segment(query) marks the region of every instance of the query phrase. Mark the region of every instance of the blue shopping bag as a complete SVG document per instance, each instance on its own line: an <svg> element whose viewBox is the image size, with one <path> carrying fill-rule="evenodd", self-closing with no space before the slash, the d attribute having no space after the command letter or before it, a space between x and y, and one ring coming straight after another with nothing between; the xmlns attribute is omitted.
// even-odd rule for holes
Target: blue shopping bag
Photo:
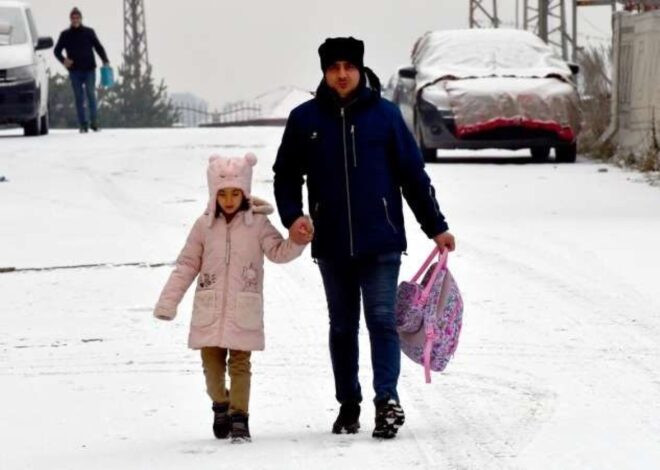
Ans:
<svg viewBox="0 0 660 470"><path fill-rule="evenodd" d="M101 86L105 88L111 88L114 84L114 71L110 65L105 65L100 68L101 76Z"/></svg>

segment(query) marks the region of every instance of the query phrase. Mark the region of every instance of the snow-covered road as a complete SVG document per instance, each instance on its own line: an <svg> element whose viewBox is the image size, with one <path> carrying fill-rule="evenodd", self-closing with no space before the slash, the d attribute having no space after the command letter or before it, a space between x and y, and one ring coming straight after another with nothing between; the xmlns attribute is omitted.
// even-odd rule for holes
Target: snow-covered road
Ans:
<svg viewBox="0 0 660 470"><path fill-rule="evenodd" d="M59 131L45 138L25 139L0 132L0 175L10 180L0 184L0 268L39 268L102 264L93 268L0 273L0 469L306 469L608 469L660 469L660 189L647 185L639 175L585 161L572 165L436 164L428 168L460 248L449 263L466 297L465 323L458 353L446 372L426 386L420 369L405 358L400 391L409 420L396 441L378 443L370 438L373 408L365 402L362 433L352 438L328 433L336 409L327 346L327 319L320 277L309 255L287 266L267 266L266 308L267 351L254 355L252 417L253 445L235 446L214 440L210 431L211 414L197 353L185 349L191 297L187 296L175 323L159 323L150 312L170 268L115 265L170 262L175 258L190 226L206 203L205 164L210 153L241 154L251 149L260 156L255 193L272 200L271 165L282 129L107 130L95 136ZM410 253L404 260L402 276L409 277L431 247L407 213ZM361 366L364 389L369 390L370 365L364 353Z"/></svg>

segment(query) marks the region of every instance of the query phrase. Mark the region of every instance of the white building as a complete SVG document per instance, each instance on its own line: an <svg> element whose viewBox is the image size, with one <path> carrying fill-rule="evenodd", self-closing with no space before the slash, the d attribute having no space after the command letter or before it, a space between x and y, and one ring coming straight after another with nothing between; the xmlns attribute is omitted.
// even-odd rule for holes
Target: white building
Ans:
<svg viewBox="0 0 660 470"><path fill-rule="evenodd" d="M210 117L208 109L208 102L201 98L191 93L173 93L169 95L173 104L179 112L179 120L177 124L184 127L197 127L201 124L210 121Z"/></svg>

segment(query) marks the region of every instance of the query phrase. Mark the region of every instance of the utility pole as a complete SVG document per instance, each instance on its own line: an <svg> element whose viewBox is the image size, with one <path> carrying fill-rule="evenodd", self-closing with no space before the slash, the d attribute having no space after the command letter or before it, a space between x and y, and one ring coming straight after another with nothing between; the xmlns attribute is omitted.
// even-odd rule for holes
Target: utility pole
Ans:
<svg viewBox="0 0 660 470"><path fill-rule="evenodd" d="M470 0L469 13L470 15L469 20L470 28L498 28L500 25L500 21L498 13L498 4L497 0Z"/></svg>
<svg viewBox="0 0 660 470"><path fill-rule="evenodd" d="M570 44L572 47L572 56L575 56L576 44L576 16L572 16L573 26L569 31L568 19L566 13L566 0L524 0L524 14L523 28L536 33L542 39L546 42L554 46L561 51L562 56L565 60L569 59L568 49Z"/></svg>
<svg viewBox="0 0 660 470"><path fill-rule="evenodd" d="M145 11L143 0L124 0L124 60L128 75L132 77L137 81L149 70L149 65L147 41Z"/></svg>
<svg viewBox="0 0 660 470"><path fill-rule="evenodd" d="M565 60L576 61L579 49L578 42L578 7L589 6L611 6L614 13L617 3L642 5L637 8L651 9L655 5L660 5L660 0L523 0L523 15L522 28L535 33L547 43L558 49ZM471 28L497 28L502 24L499 16L497 0L470 0L469 23ZM519 0L515 1L515 26L519 26ZM571 14L567 16L567 9L570 5Z"/></svg>

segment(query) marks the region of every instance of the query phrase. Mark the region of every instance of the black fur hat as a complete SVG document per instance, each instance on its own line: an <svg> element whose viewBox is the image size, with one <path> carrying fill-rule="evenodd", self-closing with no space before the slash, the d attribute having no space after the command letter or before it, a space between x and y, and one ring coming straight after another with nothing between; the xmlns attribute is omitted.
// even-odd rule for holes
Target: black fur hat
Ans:
<svg viewBox="0 0 660 470"><path fill-rule="evenodd" d="M324 43L320 46L318 50L321 61L321 67L324 73L332 65L338 61L347 61L354 65L362 72L364 68L364 42L352 37L341 37L337 38L327 38Z"/></svg>

